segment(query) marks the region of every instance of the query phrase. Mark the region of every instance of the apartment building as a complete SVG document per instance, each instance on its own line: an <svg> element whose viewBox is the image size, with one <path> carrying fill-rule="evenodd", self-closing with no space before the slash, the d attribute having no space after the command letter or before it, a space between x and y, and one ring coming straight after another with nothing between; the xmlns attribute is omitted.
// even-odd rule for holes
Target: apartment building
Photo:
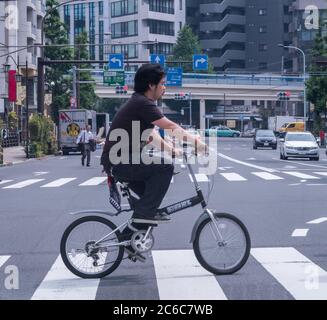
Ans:
<svg viewBox="0 0 327 320"><path fill-rule="evenodd" d="M22 110L21 105L24 105L24 99L20 100L15 104L8 104L7 74L2 65L9 64L11 70L15 70L19 73L23 75L23 82L26 75L28 75L29 101L29 110L34 113L37 107L36 84L33 77L37 75L37 59L40 55L40 48L34 45L41 42L41 30L42 20L45 15L46 9L45 4L46 0L27 0L23 1L15 0L5 0L0 2L0 114L3 117L5 111L15 110L20 117ZM18 87L25 86L25 82L18 83ZM28 69L26 71L26 61L28 65Z"/></svg>
<svg viewBox="0 0 327 320"><path fill-rule="evenodd" d="M73 44L77 35L83 31L87 31L90 45L89 50L91 59L100 60L106 60L109 53L123 53L126 59L130 61L148 61L151 53L163 54L167 55L171 54L178 35L178 31L182 28L185 23L185 0L101 0L103 1L96 0L88 1L77 1L73 3L61 6L61 18L65 22L69 29L69 36L71 44ZM137 66L130 66L131 70Z"/></svg>

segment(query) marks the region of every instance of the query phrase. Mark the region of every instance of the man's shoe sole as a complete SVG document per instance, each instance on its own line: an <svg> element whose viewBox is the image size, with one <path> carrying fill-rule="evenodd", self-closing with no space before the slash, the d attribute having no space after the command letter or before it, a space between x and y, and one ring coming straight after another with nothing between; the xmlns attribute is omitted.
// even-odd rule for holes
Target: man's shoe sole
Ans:
<svg viewBox="0 0 327 320"><path fill-rule="evenodd" d="M132 222L137 223L144 223L148 224L157 225L161 223L166 223L171 222L170 218L169 220L156 220L140 218L134 218L133 217Z"/></svg>

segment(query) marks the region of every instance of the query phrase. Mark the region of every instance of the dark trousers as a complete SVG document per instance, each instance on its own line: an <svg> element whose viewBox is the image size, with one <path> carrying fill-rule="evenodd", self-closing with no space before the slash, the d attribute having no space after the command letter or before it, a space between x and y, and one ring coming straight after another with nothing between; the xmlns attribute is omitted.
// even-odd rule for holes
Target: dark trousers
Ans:
<svg viewBox="0 0 327 320"><path fill-rule="evenodd" d="M85 158L87 158L87 162L88 166L90 164L91 154L90 146L87 142L87 144L84 144L82 156L82 164L84 165Z"/></svg>
<svg viewBox="0 0 327 320"><path fill-rule="evenodd" d="M120 164L114 166L112 172L116 179L121 182L129 182L129 188L141 198L135 202L135 210L133 216L134 218L151 217L155 216L160 205L170 185L171 179L173 175L174 167L172 164L151 164L147 165L143 164Z"/></svg>

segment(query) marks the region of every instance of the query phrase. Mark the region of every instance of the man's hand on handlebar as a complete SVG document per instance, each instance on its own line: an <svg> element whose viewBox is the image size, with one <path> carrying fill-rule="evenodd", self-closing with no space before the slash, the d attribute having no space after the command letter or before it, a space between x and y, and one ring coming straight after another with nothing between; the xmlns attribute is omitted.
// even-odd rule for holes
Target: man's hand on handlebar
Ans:
<svg viewBox="0 0 327 320"><path fill-rule="evenodd" d="M195 146L194 151L197 156L199 154L208 155L209 149L209 147L204 143L200 140L197 140L195 144Z"/></svg>

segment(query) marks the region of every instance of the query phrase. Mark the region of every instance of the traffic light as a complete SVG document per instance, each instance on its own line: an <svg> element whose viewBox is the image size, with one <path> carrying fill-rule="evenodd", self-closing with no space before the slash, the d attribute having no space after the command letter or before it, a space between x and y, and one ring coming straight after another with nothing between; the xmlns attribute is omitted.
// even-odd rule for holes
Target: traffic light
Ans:
<svg viewBox="0 0 327 320"><path fill-rule="evenodd" d="M128 86L126 85L122 86L117 86L116 89L116 94L127 94L128 92Z"/></svg>
<svg viewBox="0 0 327 320"><path fill-rule="evenodd" d="M278 95L278 100L281 101L286 101L290 100L291 94L292 93L288 91L286 92L279 92Z"/></svg>
<svg viewBox="0 0 327 320"><path fill-rule="evenodd" d="M189 100L191 95L189 94L191 93L178 92L180 93L175 93L175 100Z"/></svg>

